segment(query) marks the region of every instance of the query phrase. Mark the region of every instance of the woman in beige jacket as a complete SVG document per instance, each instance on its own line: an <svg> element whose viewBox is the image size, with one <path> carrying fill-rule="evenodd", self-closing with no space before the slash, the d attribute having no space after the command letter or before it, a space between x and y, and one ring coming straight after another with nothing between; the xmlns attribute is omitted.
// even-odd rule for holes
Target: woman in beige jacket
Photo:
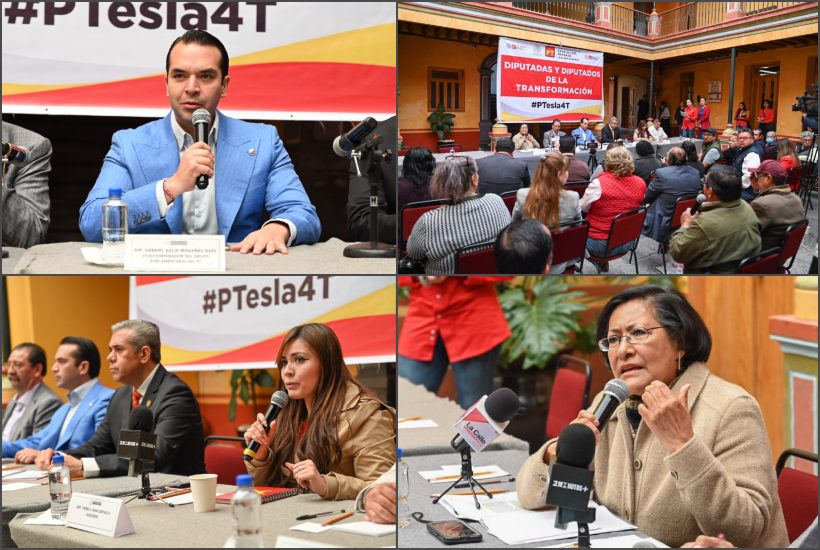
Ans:
<svg viewBox="0 0 820 550"><path fill-rule="evenodd" d="M295 327L285 336L278 355L277 365L280 370L280 389L287 391L290 400L266 433L264 415L260 414L244 435L246 442L257 441L261 446L253 460L245 464L256 486L298 486L329 500L355 499L360 491L390 468L395 461L395 411L379 401L377 397L351 377L344 363L340 343L331 329L323 324L313 323Z"/></svg>
<svg viewBox="0 0 820 550"><path fill-rule="evenodd" d="M588 426L596 436L594 499L647 534L675 548L703 534L716 536L721 534L741 547L785 547L788 541L765 425L756 400L743 389L711 374L705 364L711 351L711 337L701 318L681 294L651 286L631 288L613 297L602 311L598 324L599 345L614 376L627 384L630 397L619 406L601 433L592 412L602 397L599 393L589 409L580 412L575 422ZM530 509L543 508L550 463L555 460L555 440L551 440L525 462L515 480L521 505Z"/></svg>

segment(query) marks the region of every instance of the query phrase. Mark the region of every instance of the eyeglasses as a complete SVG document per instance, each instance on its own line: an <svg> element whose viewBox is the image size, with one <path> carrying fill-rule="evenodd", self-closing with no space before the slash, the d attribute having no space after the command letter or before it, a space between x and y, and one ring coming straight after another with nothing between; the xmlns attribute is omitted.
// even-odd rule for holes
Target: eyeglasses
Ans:
<svg viewBox="0 0 820 550"><path fill-rule="evenodd" d="M623 336L609 336L598 341L598 345L601 351L607 352L617 348L623 339L626 339L629 344L638 344L647 340L650 335L650 331L661 328L665 328L662 326L656 326L658 327L642 328L636 328L629 331Z"/></svg>

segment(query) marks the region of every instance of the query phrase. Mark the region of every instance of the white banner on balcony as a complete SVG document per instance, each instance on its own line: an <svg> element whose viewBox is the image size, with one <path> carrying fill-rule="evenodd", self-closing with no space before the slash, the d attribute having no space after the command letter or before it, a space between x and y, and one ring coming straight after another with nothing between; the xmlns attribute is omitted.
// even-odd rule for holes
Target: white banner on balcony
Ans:
<svg viewBox="0 0 820 550"><path fill-rule="evenodd" d="M497 110L499 122L539 122L565 119L576 121L587 116L592 123L603 119L603 53L512 39L501 37L499 41L497 68Z"/></svg>

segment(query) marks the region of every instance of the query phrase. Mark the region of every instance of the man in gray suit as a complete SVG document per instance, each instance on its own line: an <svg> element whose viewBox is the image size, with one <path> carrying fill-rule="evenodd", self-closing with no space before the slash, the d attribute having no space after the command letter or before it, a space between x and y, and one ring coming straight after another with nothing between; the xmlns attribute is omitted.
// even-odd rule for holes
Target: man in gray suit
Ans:
<svg viewBox="0 0 820 550"><path fill-rule="evenodd" d="M511 139L506 137L498 140L496 144L496 153L476 161L479 178L478 192L500 194L511 191L516 191L523 187L530 187L530 177L526 163L522 160L513 158L514 145Z"/></svg>
<svg viewBox="0 0 820 550"><path fill-rule="evenodd" d="M2 427L2 437L3 443L28 437L46 427L55 411L61 406L62 402L55 392L45 385L42 381L46 373L46 358L44 350L35 343L22 343L14 348L8 357L8 379L17 393L8 404L3 414Z"/></svg>
<svg viewBox="0 0 820 550"><path fill-rule="evenodd" d="M29 150L28 158L21 164L9 164L4 177L4 184L2 188L2 243L6 246L26 248L44 242L50 221L49 214L50 206L48 180L51 167L52 146L49 140L38 134L13 124L3 121L2 126L2 142L21 146Z"/></svg>

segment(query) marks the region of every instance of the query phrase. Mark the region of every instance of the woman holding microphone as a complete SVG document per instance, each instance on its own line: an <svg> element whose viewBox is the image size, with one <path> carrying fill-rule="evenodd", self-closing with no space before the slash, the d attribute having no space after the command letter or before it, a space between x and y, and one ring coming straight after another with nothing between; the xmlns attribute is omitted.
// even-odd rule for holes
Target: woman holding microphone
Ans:
<svg viewBox="0 0 820 550"><path fill-rule="evenodd" d="M392 466L395 461L395 410L380 401L373 393L351 377L344 362L340 343L334 332L327 325L312 323L295 327L285 336L277 356L277 365L280 371L279 389L287 392L290 400L267 431L264 414L258 414L257 419L243 435L247 444L254 440L261 445L254 459L245 464L256 485L271 486L298 486L311 491L328 500L355 499L360 491Z"/></svg>
<svg viewBox="0 0 820 550"><path fill-rule="evenodd" d="M681 294L653 286L641 286L625 290L611 299L603 309L596 328L605 363L615 376L627 384L629 398L618 407L601 432L593 413L602 397L599 393L589 409L579 413L575 422L587 425L596 437L597 447L591 467L595 470L594 499L648 535L676 548L700 534L722 535L742 547L785 547L788 541L766 429L756 400L743 389L711 374L705 363L711 353L711 337L702 319ZM555 461L555 440L551 440L525 462L516 479L519 498L525 508L543 508L550 464Z"/></svg>

